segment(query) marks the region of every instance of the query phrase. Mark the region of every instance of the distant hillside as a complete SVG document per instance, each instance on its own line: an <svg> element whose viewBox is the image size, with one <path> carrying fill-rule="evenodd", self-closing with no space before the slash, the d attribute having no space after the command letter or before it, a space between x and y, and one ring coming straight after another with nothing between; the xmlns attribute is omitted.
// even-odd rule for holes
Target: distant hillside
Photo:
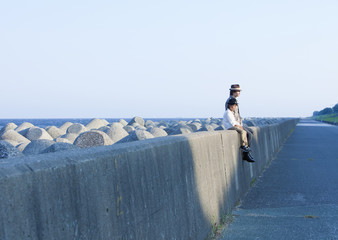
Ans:
<svg viewBox="0 0 338 240"><path fill-rule="evenodd" d="M337 103L334 107L330 108L328 107L323 109L319 111L315 111L313 112L313 116L312 118L318 121L328 122L329 123L338 124L338 105Z"/></svg>
<svg viewBox="0 0 338 240"><path fill-rule="evenodd" d="M338 102L336 105L331 108L328 107L323 109L319 111L315 111L313 112L313 116L326 115L336 113L338 113Z"/></svg>

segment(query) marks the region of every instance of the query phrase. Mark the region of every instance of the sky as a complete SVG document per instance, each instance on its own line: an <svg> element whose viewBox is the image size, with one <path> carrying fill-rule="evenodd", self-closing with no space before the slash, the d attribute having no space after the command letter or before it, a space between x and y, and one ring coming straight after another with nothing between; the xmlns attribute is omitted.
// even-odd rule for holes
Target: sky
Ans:
<svg viewBox="0 0 338 240"><path fill-rule="evenodd" d="M126 118L137 116L148 118L171 118L184 117L188 118L223 117L224 103L228 96L230 84L239 83L243 90L239 99L241 114L245 117L310 117L314 111L338 104L338 0L292 0L203 1L199 0L189 1L135 1L98 0L94 1L26 1L15 0L0 2L0 118Z"/></svg>

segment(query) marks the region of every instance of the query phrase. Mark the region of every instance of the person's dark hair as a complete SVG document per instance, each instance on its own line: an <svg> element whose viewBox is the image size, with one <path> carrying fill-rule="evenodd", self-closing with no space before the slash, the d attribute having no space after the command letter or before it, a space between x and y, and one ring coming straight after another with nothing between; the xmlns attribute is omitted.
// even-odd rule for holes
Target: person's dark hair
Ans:
<svg viewBox="0 0 338 240"><path fill-rule="evenodd" d="M230 98L228 102L227 103L227 107L234 105L237 105L237 100L234 98Z"/></svg>

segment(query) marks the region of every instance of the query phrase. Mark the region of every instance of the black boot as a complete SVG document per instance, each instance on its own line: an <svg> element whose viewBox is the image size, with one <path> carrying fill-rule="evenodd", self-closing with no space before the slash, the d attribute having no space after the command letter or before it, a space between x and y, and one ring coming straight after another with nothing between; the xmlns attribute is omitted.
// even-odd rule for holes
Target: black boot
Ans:
<svg viewBox="0 0 338 240"><path fill-rule="evenodd" d="M247 146L241 146L240 149L244 152L249 152L252 150Z"/></svg>
<svg viewBox="0 0 338 240"><path fill-rule="evenodd" d="M252 156L249 152L243 152L243 160L245 160L249 162L255 162Z"/></svg>
<svg viewBox="0 0 338 240"><path fill-rule="evenodd" d="M252 156L251 152L248 153L249 156L252 160L254 160L253 156ZM250 150L251 151L251 150Z"/></svg>

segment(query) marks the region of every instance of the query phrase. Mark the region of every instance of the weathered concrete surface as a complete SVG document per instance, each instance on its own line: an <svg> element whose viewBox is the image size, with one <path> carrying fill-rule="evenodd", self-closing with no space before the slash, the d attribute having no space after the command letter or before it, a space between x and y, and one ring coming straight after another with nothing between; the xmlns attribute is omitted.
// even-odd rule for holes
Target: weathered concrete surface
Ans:
<svg viewBox="0 0 338 240"><path fill-rule="evenodd" d="M338 127L309 120L302 120L297 126L292 136L288 139L275 159L243 200L242 204L232 213L236 216L233 223L228 226L219 239L226 240L272 239L276 240L285 239L307 240L311 239L316 240L320 239L327 240L338 239L338 131Z"/></svg>
<svg viewBox="0 0 338 240"><path fill-rule="evenodd" d="M16 157L23 156L23 154L11 144L8 142L4 140L0 140L0 159L7 158L11 158Z"/></svg>
<svg viewBox="0 0 338 240"><path fill-rule="evenodd" d="M49 126L51 127L47 127L46 130L50 136L54 139L55 139L67 133L66 132L66 131L60 129L54 126Z"/></svg>
<svg viewBox="0 0 338 240"><path fill-rule="evenodd" d="M132 125L132 124L136 123L142 126L144 126L145 121L144 120L143 118L137 116L133 118L132 118L128 124L128 125Z"/></svg>
<svg viewBox="0 0 338 240"><path fill-rule="evenodd" d="M80 134L76 139L74 142L74 146L75 145L82 148L97 146L111 145L114 143L112 139L105 133L101 131L97 130L91 130Z"/></svg>
<svg viewBox="0 0 338 240"><path fill-rule="evenodd" d="M202 127L197 131L214 131L214 127L211 125L206 125Z"/></svg>
<svg viewBox="0 0 338 240"><path fill-rule="evenodd" d="M28 122L25 122L23 123L14 130L18 132L19 132L29 128L34 127L34 125Z"/></svg>
<svg viewBox="0 0 338 240"><path fill-rule="evenodd" d="M125 126L129 123L123 119L120 119L119 122L124 126Z"/></svg>
<svg viewBox="0 0 338 240"><path fill-rule="evenodd" d="M128 136L128 132L127 131L123 129L122 124L121 127L114 125L113 124L110 128L105 131L105 133L114 141L112 142L116 142L122 139L127 136Z"/></svg>
<svg viewBox="0 0 338 240"><path fill-rule="evenodd" d="M178 126L169 127L171 128L166 128L164 129L167 133L169 135L188 134L189 134L193 132L193 130L187 125L176 125Z"/></svg>
<svg viewBox="0 0 338 240"><path fill-rule="evenodd" d="M26 137L27 139L31 140L31 141L40 139L53 140L53 138L45 129L37 127L31 127L30 129L29 127Z"/></svg>
<svg viewBox="0 0 338 240"><path fill-rule="evenodd" d="M0 136L6 131L11 130L15 130L13 129L17 128L17 125L13 123L7 123L9 124L5 124L7 125L5 126L1 129L0 130Z"/></svg>
<svg viewBox="0 0 338 240"><path fill-rule="evenodd" d="M77 123L75 123L73 124L67 128L67 133L74 134L78 134L88 131L88 130L83 124Z"/></svg>
<svg viewBox="0 0 338 240"><path fill-rule="evenodd" d="M129 142L141 140L150 139L155 137L150 133L144 130L135 130L128 135L121 139L117 142L116 142L117 144Z"/></svg>
<svg viewBox="0 0 338 240"><path fill-rule="evenodd" d="M42 151L42 153L46 153L62 151L66 151L70 150L79 149L79 147L75 145L69 143L63 142L57 142L55 143L46 149Z"/></svg>
<svg viewBox="0 0 338 240"><path fill-rule="evenodd" d="M152 127L154 128L151 128L149 132L155 137L163 137L168 135L167 132L162 129L157 127Z"/></svg>
<svg viewBox="0 0 338 240"><path fill-rule="evenodd" d="M68 127L69 127L74 124L71 122L66 122L61 126L58 128L61 130L67 132Z"/></svg>
<svg viewBox="0 0 338 240"><path fill-rule="evenodd" d="M29 142L26 142L18 144L16 147L20 152L23 152L26 147L30 144L30 140Z"/></svg>
<svg viewBox="0 0 338 240"><path fill-rule="evenodd" d="M125 131L126 130L129 134L134 131L135 131L135 128L133 126L127 125L123 127Z"/></svg>
<svg viewBox="0 0 338 240"><path fill-rule="evenodd" d="M23 153L26 155L30 155L37 154L41 153L49 147L55 143L54 141L46 139L36 139L38 140L33 140L26 146L22 152Z"/></svg>
<svg viewBox="0 0 338 240"><path fill-rule="evenodd" d="M2 135L0 137L1 140L9 140L14 141L18 143L26 143L31 141L20 134L18 133L14 130L10 129L11 130L8 130L2 133Z"/></svg>
<svg viewBox="0 0 338 240"><path fill-rule="evenodd" d="M0 141L4 141L10 144L15 147L19 144L18 142L11 140L0 140Z"/></svg>
<svg viewBox="0 0 338 240"><path fill-rule="evenodd" d="M118 128L122 128L126 125L121 124L123 123L118 122L114 122L108 125L109 127Z"/></svg>
<svg viewBox="0 0 338 240"><path fill-rule="evenodd" d="M257 163L253 164L242 161L239 152L240 143L237 131L202 132L147 140L64 152L48 153L40 155L13 159L9 162L0 163L0 239L8 240L17 239L82 239L103 239L205 239L214 223L218 221L222 215L228 213L237 201L247 190L252 179L257 176L295 125L296 120L290 120L282 123L253 129L255 133L253 151Z"/></svg>
<svg viewBox="0 0 338 240"><path fill-rule="evenodd" d="M57 139L56 140L57 142L61 140L57 140L61 138L67 139L70 143L71 143L73 144L75 140L79 135L79 134L72 133L68 133L64 135L63 135Z"/></svg>
<svg viewBox="0 0 338 240"><path fill-rule="evenodd" d="M58 137L60 138L56 138L55 141L56 142L68 143L73 144L71 141L66 138Z"/></svg>
<svg viewBox="0 0 338 240"><path fill-rule="evenodd" d="M187 125L195 132L199 130L202 126L202 124L198 122L193 122Z"/></svg>
<svg viewBox="0 0 338 240"><path fill-rule="evenodd" d="M109 124L105 119L99 119L95 118L93 119L86 125L86 129L90 130L95 129L99 129L101 127L105 126Z"/></svg>

